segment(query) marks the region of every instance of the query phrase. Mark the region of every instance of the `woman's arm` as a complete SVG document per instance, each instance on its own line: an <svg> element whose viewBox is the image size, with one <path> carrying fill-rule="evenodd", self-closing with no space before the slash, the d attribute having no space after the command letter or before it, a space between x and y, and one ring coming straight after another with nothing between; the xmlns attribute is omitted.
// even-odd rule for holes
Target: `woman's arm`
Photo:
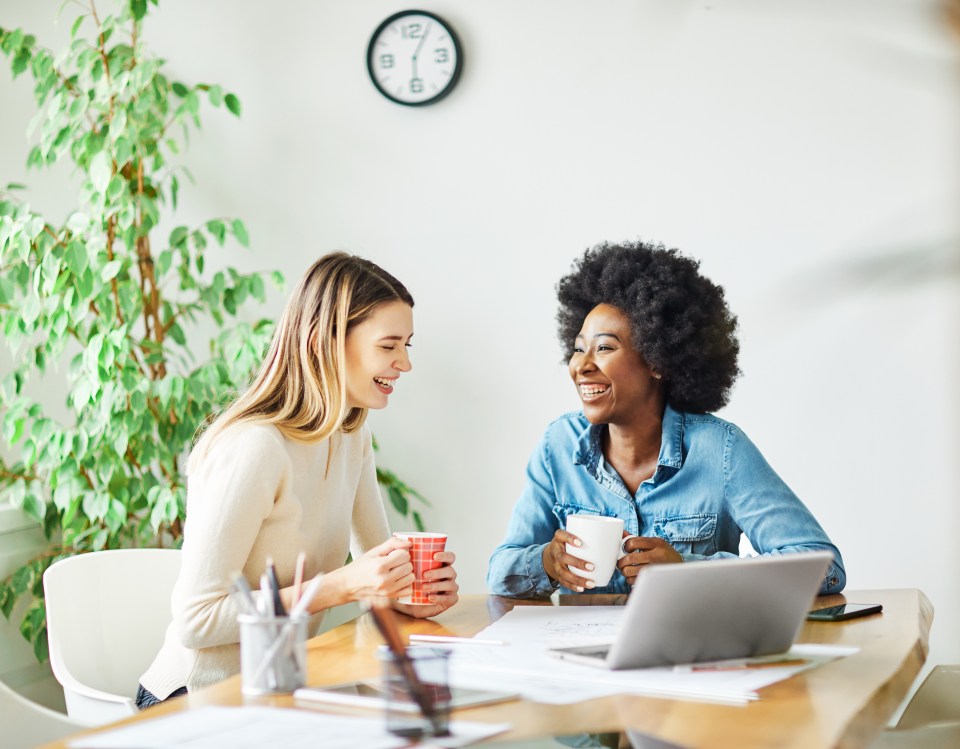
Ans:
<svg viewBox="0 0 960 749"><path fill-rule="evenodd" d="M363 442L363 457L352 517L351 552L355 561L328 574L321 588L321 595L328 589L333 597L340 595L340 603L373 597L398 598L411 594L414 577L408 551L410 545L408 541L391 537L377 477L371 433L365 425L358 436ZM444 566L425 573L424 579L429 581L432 605L409 607L396 603L395 607L413 616L421 618L438 614L458 602L458 588L454 567L455 555L448 550L435 556Z"/></svg>
<svg viewBox="0 0 960 749"><path fill-rule="evenodd" d="M725 502L733 518L748 538L756 551L761 554L776 554L815 550L831 551L834 558L821 586L821 594L839 593L846 584L845 570L839 549L832 543L824 530L809 510L769 465L755 445L737 427L731 427L727 434L724 451L724 480ZM737 556L721 552L713 556ZM684 555L688 559L704 557L694 555Z"/></svg>
<svg viewBox="0 0 960 749"><path fill-rule="evenodd" d="M531 457L526 470L526 487L514 507L504 541L492 552L486 578L488 587L493 594L521 598L549 597L555 590L544 568L543 557L545 548L549 545L560 526L553 509L556 503L554 486L547 459L548 439L546 434L537 449Z"/></svg>
<svg viewBox="0 0 960 749"><path fill-rule="evenodd" d="M268 427L247 427L236 433L225 432L190 478L188 487L187 520L185 524L181 571L172 596L173 620L181 642L186 648L197 649L239 642L237 615L241 612L230 592L231 575L244 568L264 521L270 514L283 484L290 480L290 462L278 438Z"/></svg>

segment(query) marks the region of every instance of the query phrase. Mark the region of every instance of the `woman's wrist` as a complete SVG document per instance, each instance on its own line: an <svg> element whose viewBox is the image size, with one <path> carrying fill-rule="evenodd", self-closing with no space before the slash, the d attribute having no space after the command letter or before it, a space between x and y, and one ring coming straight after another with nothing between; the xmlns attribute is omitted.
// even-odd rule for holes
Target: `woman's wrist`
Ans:
<svg viewBox="0 0 960 749"><path fill-rule="evenodd" d="M307 615L313 615L339 605L346 603L351 600L345 593L340 583L339 569L325 575L315 594L307 605ZM281 590L282 600L288 612L295 607L293 586ZM308 586L308 581L304 581L301 587L301 596Z"/></svg>

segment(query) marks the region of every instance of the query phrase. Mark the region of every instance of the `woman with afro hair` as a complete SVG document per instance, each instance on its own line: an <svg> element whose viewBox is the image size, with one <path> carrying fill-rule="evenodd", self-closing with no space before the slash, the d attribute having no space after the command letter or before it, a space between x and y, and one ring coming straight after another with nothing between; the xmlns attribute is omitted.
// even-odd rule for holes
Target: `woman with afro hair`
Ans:
<svg viewBox="0 0 960 749"><path fill-rule="evenodd" d="M528 465L526 487L514 509L504 542L492 553L486 582L494 594L523 598L545 597L555 592L628 592L644 565L737 557L742 532L762 555L828 549L835 556L820 589L823 594L840 592L846 583L841 555L817 521L738 427L709 413L724 406L739 371L736 320L727 306L722 288L699 274L699 263L671 249L638 242L600 245L588 250L558 285L559 335L583 408L551 423ZM601 588L570 569L585 569L586 562L566 552L566 544L579 545L579 540L564 529L568 515L587 514L622 518L629 539L610 584Z"/></svg>

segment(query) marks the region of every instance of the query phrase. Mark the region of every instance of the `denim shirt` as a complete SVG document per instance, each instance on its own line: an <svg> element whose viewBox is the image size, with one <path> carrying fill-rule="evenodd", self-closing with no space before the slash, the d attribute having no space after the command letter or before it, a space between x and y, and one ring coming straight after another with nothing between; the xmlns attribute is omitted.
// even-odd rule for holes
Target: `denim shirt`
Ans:
<svg viewBox="0 0 960 749"><path fill-rule="evenodd" d="M661 447L656 471L632 496L617 473L604 461L600 441L606 425L591 425L581 413L569 413L552 422L528 464L526 488L514 508L504 542L492 552L486 582L493 594L524 598L549 596L555 591L543 567L542 553L557 529L564 527L569 514L590 514L622 518L627 533L664 538L688 561L738 557L741 531L759 554L768 555L811 550L830 550L835 557L821 586L821 594L841 592L846 581L841 554L811 513L768 464L759 451L738 427L712 415L679 412L666 405L663 417ZM618 569L609 585L590 590L595 593L625 593L631 587Z"/></svg>

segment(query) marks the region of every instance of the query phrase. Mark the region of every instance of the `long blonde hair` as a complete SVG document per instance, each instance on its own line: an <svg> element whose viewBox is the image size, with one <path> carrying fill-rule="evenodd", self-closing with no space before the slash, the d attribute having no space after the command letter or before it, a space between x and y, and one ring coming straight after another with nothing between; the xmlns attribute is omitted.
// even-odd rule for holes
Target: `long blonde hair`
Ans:
<svg viewBox="0 0 960 749"><path fill-rule="evenodd" d="M350 432L360 428L366 417L367 409L350 407L347 400L346 384L345 337L351 328L366 319L381 305L399 300L412 307L415 301L398 280L371 261L343 252L335 252L320 258L308 269L288 301L273 337L268 353L250 387L216 418L199 439L190 457L188 472L196 468L215 440L230 426L243 422L273 423L286 436L304 443L326 439L339 430Z"/></svg>

